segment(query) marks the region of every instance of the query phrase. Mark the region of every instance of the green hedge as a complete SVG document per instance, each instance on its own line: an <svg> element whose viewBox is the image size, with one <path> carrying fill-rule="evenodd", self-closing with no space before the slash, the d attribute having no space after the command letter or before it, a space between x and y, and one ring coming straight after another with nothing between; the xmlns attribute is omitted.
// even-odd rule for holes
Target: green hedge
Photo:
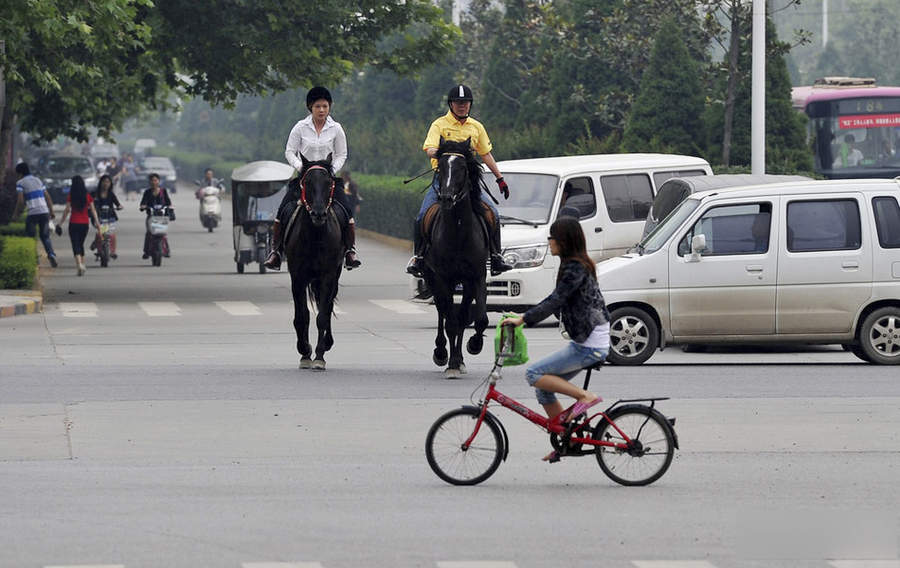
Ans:
<svg viewBox="0 0 900 568"><path fill-rule="evenodd" d="M37 256L35 239L27 237L0 236L0 289L30 289L33 285L37 269Z"/></svg>
<svg viewBox="0 0 900 568"><path fill-rule="evenodd" d="M0 225L0 235L13 236L25 236L25 221L15 221L17 222L12 222L6 225Z"/></svg>
<svg viewBox="0 0 900 568"><path fill-rule="evenodd" d="M412 239L414 220L424 198L423 189L431 183L431 174L404 185L400 176L354 174L353 179L358 184L360 195L363 200L360 205L360 212L357 217L357 222L360 227L383 234L406 239Z"/></svg>

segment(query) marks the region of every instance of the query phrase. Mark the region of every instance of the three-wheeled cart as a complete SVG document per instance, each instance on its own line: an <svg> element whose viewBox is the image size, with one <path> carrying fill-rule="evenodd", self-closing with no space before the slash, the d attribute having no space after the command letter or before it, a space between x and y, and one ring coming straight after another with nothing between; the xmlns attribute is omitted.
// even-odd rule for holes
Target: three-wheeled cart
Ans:
<svg viewBox="0 0 900 568"><path fill-rule="evenodd" d="M272 246L272 230L279 206L287 190L287 183L295 174L294 168L284 163L273 161L256 161L241 166L231 171L234 256L237 273L243 273L245 265L257 261L260 273L266 273L264 262Z"/></svg>

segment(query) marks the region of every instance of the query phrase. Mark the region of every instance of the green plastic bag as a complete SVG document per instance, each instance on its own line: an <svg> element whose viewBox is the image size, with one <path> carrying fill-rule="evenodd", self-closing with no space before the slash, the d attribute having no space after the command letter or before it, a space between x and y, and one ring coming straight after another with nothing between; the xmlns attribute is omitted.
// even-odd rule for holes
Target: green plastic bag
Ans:
<svg viewBox="0 0 900 568"><path fill-rule="evenodd" d="M525 364L529 361L527 350L527 341L524 332L524 326L511 326L498 324L494 340L495 357L502 358L502 362L503 366L512 366ZM501 320L511 317L516 317L516 314L504 314ZM507 340L505 345L501 344L503 339Z"/></svg>

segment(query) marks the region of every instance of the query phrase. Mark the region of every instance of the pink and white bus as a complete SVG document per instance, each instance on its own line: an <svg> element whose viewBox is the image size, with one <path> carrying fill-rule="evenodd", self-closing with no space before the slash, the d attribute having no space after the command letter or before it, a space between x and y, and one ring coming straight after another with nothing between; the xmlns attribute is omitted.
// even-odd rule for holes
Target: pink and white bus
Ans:
<svg viewBox="0 0 900 568"><path fill-rule="evenodd" d="M815 171L831 179L854 178L892 178L900 175L900 87L877 86L874 79L839 77L828 77L819 80L812 86L795 87L792 92L793 106L808 115L808 138L815 154Z"/></svg>

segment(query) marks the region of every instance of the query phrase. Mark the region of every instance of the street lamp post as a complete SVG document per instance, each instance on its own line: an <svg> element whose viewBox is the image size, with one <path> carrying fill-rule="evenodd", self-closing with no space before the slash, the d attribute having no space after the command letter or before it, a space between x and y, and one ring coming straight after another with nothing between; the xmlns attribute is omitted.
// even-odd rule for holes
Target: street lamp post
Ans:
<svg viewBox="0 0 900 568"><path fill-rule="evenodd" d="M753 174L765 174L765 50L766 0L753 0L752 43L752 76L751 99L751 170Z"/></svg>

